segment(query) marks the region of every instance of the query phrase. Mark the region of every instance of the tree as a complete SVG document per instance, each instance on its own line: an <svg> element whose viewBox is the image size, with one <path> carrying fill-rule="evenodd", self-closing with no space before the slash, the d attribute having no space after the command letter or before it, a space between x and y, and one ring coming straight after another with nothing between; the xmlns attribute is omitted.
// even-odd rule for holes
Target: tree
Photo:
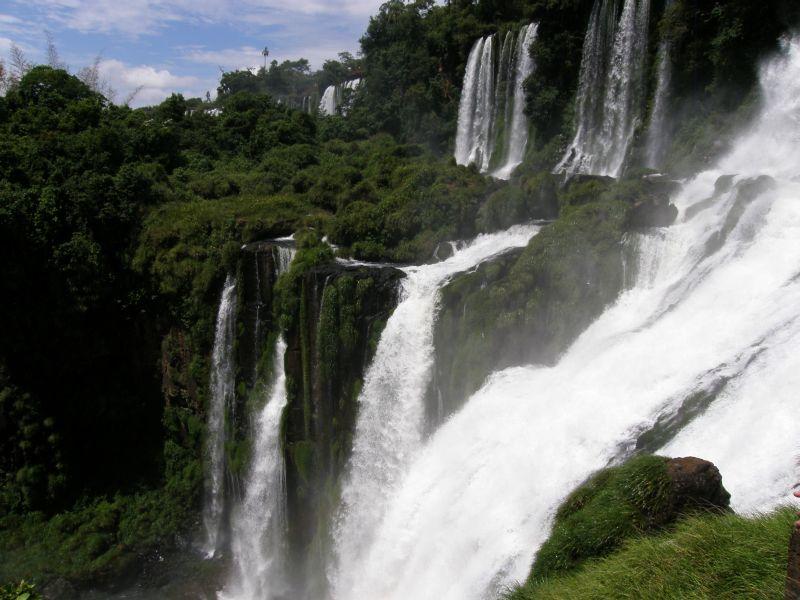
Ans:
<svg viewBox="0 0 800 600"><path fill-rule="evenodd" d="M10 48L11 68L9 77L12 84L19 82L28 72L32 66L21 49L16 44L12 44Z"/></svg>
<svg viewBox="0 0 800 600"><path fill-rule="evenodd" d="M51 32L45 31L47 45L46 50L48 66L55 69L62 69L66 70L66 66L60 59L55 43L54 38Z"/></svg>
<svg viewBox="0 0 800 600"><path fill-rule="evenodd" d="M9 75L4 62L0 57L0 94L5 94L7 91L10 83L9 80Z"/></svg>
<svg viewBox="0 0 800 600"><path fill-rule="evenodd" d="M93 91L103 96L112 102L116 92L102 75L101 71L102 55L98 54L91 65L84 67L78 71L77 76L83 82Z"/></svg>

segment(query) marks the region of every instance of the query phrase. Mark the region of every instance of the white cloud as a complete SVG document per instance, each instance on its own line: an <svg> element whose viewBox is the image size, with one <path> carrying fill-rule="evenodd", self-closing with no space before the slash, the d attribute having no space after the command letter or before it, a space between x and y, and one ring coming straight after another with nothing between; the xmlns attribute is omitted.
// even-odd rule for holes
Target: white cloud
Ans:
<svg viewBox="0 0 800 600"><path fill-rule="evenodd" d="M103 75L117 92L118 101L140 85L144 87L133 102L137 106L161 101L173 91L183 92L185 96L205 95L206 90L214 91L219 83L219 66L226 70L263 66L262 43L270 47L269 61L308 59L313 69L320 68L325 59L335 58L340 51L357 52L359 36L367 21L384 0L196 0L0 0L0 55L6 56L12 39L35 61L44 60L44 29L53 31L63 59L75 69L91 60L92 46L114 60L102 61ZM190 34L202 43L190 46L182 45ZM170 43L174 33L179 41Z"/></svg>
<svg viewBox="0 0 800 600"><path fill-rule="evenodd" d="M0 37L0 58L3 58L8 55L10 49L14 42L10 39L5 37Z"/></svg>
<svg viewBox="0 0 800 600"><path fill-rule="evenodd" d="M181 54L181 58L185 61L212 66L218 66L227 70L260 68L264 63L262 49L251 46L213 50L200 46L177 48ZM298 45L294 47L282 47L279 52L271 52L267 59L269 63L273 60L280 62L286 60L296 60L300 58L308 59L312 68L320 68L325 60L336 58L339 52L349 49L342 45L347 43L343 41L340 45L302 47ZM312 34L305 39L314 39Z"/></svg>
<svg viewBox="0 0 800 600"><path fill-rule="evenodd" d="M197 77L177 75L166 69L159 69L149 65L130 66L118 60L103 60L99 66L100 75L116 93L116 100L121 101L134 91L140 88L132 103L133 107L156 104L161 102L172 93L181 93L186 97L196 97L204 95L206 89L215 89L217 83L205 81Z"/></svg>
<svg viewBox="0 0 800 600"><path fill-rule="evenodd" d="M21 23L20 19L14 16L0 13L0 26L15 25Z"/></svg>
<svg viewBox="0 0 800 600"><path fill-rule="evenodd" d="M89 0L85 1L65 0L30 0L28 6L35 7L41 10L48 20L64 27L86 33L118 33L135 36L152 33L171 22L180 20L181 16L162 3L148 0Z"/></svg>
<svg viewBox="0 0 800 600"><path fill-rule="evenodd" d="M12 45L16 45L28 59L33 59L38 58L39 51L35 48L21 41L22 40L0 36L0 59L8 59Z"/></svg>
<svg viewBox="0 0 800 600"><path fill-rule="evenodd" d="M0 36L10 37L15 38L17 45L21 46L19 39L24 37L30 39L38 37L44 40L44 31L41 24L36 24L24 21L16 16L8 14L0 13Z"/></svg>
<svg viewBox="0 0 800 600"><path fill-rule="evenodd" d="M381 0L294 0L288 3L284 0L63 0L25 0L25 6L35 7L44 12L49 19L71 29L83 32L114 33L135 36L153 34L175 22L210 22L235 24L291 26L297 16L337 17L341 20L366 19L380 4Z"/></svg>
<svg viewBox="0 0 800 600"><path fill-rule="evenodd" d="M194 47L181 49L183 52L182 56L185 60L196 63L220 66L226 69L246 69L259 66L263 64L262 50L251 46L245 46L237 48L231 48L219 50L212 50L201 47Z"/></svg>

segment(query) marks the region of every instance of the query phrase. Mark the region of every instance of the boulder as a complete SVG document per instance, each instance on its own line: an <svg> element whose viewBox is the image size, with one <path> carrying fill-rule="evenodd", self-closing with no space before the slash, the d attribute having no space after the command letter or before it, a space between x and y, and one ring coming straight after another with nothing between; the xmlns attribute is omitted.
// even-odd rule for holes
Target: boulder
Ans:
<svg viewBox="0 0 800 600"><path fill-rule="evenodd" d="M730 495L722 485L722 477L717 467L709 461L694 457L671 458L666 465L668 475L672 483L672 508L675 513L681 513L694 508L728 509Z"/></svg>

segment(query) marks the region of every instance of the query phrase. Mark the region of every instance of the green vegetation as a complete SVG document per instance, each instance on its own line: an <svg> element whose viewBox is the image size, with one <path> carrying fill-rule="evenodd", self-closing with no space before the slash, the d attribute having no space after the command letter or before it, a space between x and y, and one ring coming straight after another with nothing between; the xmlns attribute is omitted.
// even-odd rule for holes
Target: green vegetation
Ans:
<svg viewBox="0 0 800 600"><path fill-rule="evenodd" d="M290 270L278 283L287 347L286 371L287 383L287 407L283 414L281 437L287 459L288 529L294 569L301 574L311 563L322 564L327 542L328 525L338 503L340 478L348 459L355 427L357 399L367 367L375 351L375 341L395 306L401 272L393 269L364 267L345 267L332 262L330 250L312 234L307 233L298 239L300 247Z"/></svg>
<svg viewBox="0 0 800 600"><path fill-rule="evenodd" d="M668 224L672 214L660 182L633 178L616 184L597 178L576 178L566 186L549 174L569 133L581 51L592 0L388 1L369 22L359 59L343 54L312 73L306 60L274 62L265 70L223 73L216 102L172 96L159 105L138 110L117 106L64 70L41 66L9 79L0 66L0 169L0 332L0 581L64 579L80 584L112 580L154 549L168 549L196 525L202 487L202 453L214 316L225 274L241 274L241 244L296 233L299 255L278 284L267 346L274 342L277 326L287 331L289 408L282 423L291 493L303 497L290 507L307 543L329 511L337 494L335 476L346 460L363 372L393 305L397 273L383 279L368 269L342 271L324 237L337 245L340 256L404 263L429 261L440 242L492 231L535 218L554 219L528 247L454 280L443 293L441 318L437 327L438 377L452 401L478 386L491 368L523 361L551 362L622 288L622 235L636 227ZM682 118L671 154L670 169L679 172L720 150L711 143L736 115L747 115L757 61L799 15L790 0L675 2L667 12L654 2L652 29L666 32L674 46L676 107ZM475 38L535 20L541 24L533 51L538 73L526 83L528 111L532 121L531 152L511 183L493 182L449 159L464 67ZM366 79L347 116L318 117L295 109L330 85L358 76ZM234 472L246 465L247 445L237 438L227 448Z"/></svg>
<svg viewBox="0 0 800 600"><path fill-rule="evenodd" d="M686 517L669 530L656 535L631 538L608 557L586 561L583 566L573 571L530 582L506 595L507 600L535 600L562 599L591 600L648 598L657 599L679 598L688 600L735 599L764 600L783 597L786 573L786 551L794 517L792 509L786 508L765 516L745 517L733 514L717 515L709 514Z"/></svg>
<svg viewBox="0 0 800 600"><path fill-rule="evenodd" d="M16 584L11 583L0 587L0 600L38 600L42 597L36 592L35 586L23 581Z"/></svg>
<svg viewBox="0 0 800 600"><path fill-rule="evenodd" d="M461 402L479 387L490 372L499 368L529 363L552 364L577 336L616 298L623 288L623 234L641 227L670 225L678 213L668 200L675 183L655 178L634 178L617 181L607 177L577 176L557 188L557 178L547 173L519 178L519 187L507 186L490 195L479 211L478 228L491 230L538 216L558 215L557 219L543 227L522 252L514 252L455 278L442 289L440 313L435 326L437 390L429 389L431 410L441 401L446 415L459 408Z"/></svg>
<svg viewBox="0 0 800 600"><path fill-rule="evenodd" d="M215 310L225 272L235 271L240 244L314 227L316 242L306 249L301 238L296 272L332 259L330 248L318 241L323 232L342 246L342 252L375 259L426 260L441 239L471 235L486 181L477 174L439 160L423 147L399 144L386 134L355 141L322 138L314 118L274 103L269 97L239 92L222 97L223 113L219 118L187 108L192 104L175 95L157 107L135 111L111 105L70 74L46 67L35 67L0 102L0 228L4 255L15 258L2 264L2 296L12 300L0 317L5 343L0 356L0 496L1 536L15 536L21 516L35 511L42 527L53 514L67 515L91 525L104 502L132 502L142 493L162 493L185 468L198 472L181 494L162 494L166 513L186 516L161 524L165 540L188 526L200 500L203 421ZM85 562L65 561L64 574L77 580L94 570L95 550L72 553ZM233 462L246 460L245 447L230 446ZM181 468L171 469L165 456L177 448ZM86 539L73 532L69 543L81 545ZM24 571L46 579L49 570ZM134 556L133 545L118 551Z"/></svg>
<svg viewBox="0 0 800 600"><path fill-rule="evenodd" d="M98 499L87 505L48 518L43 512L33 512L22 515L13 514L0 518L0 580L11 580L21 577L46 581L54 577L64 577L79 585L110 583L120 573L131 567L139 556L175 545L175 535L184 530L193 513L195 491L202 483L202 466L169 440L164 448L168 482L163 488L126 495L118 495L108 500Z"/></svg>
<svg viewBox="0 0 800 600"><path fill-rule="evenodd" d="M529 362L551 363L622 289L622 237L625 231L629 205L606 191L593 201L573 207L568 203L582 183L560 192L560 199L564 204L559 218L542 229L523 250L479 267L475 271L456 277L442 290L440 314L435 327L436 366L438 390L447 414L458 408L460 402L480 386L486 376L494 369Z"/></svg>
<svg viewBox="0 0 800 600"><path fill-rule="evenodd" d="M268 69L262 67L255 73L249 70L239 70L223 73L218 88L218 94L223 97L241 92L256 94L266 94L293 108L316 111L320 98L326 87L340 83L360 76L362 69L362 61L353 57L350 53L344 52L339 54L339 60L326 60L320 70L312 73L308 60L302 58L294 61L286 60L281 63L272 60Z"/></svg>
<svg viewBox="0 0 800 600"><path fill-rule="evenodd" d="M557 510L551 535L538 552L530 576L534 580L576 568L589 558L607 555L629 537L658 528L675 517L672 507L672 484L666 468L667 458L644 455L626 462L623 466L602 470L572 493Z"/></svg>
<svg viewBox="0 0 800 600"><path fill-rule="evenodd" d="M762 59L778 49L780 36L800 22L800 5L790 0L771 0L755 3L744 0L717 0L713 2L693 2L689 0L675 0L664 12L653 31L659 33L669 40L672 65L671 99L672 109L679 117L673 124L673 140L667 155L667 167L669 171L682 176L688 175L710 164L713 159L726 151L734 135L752 116L758 99L755 90L758 68Z"/></svg>

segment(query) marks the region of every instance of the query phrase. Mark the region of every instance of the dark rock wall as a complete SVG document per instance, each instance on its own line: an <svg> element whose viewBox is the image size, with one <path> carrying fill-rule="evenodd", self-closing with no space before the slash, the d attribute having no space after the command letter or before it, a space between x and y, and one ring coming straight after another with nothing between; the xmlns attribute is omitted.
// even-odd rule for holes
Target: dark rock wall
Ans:
<svg viewBox="0 0 800 600"><path fill-rule="evenodd" d="M312 268L297 279L295 293L299 299L286 334L287 350L285 361L288 401L282 424L282 437L286 463L288 534L290 549L290 563L296 566L296 589L305 589L313 596L324 583L308 579L308 572L322 573L320 566L328 545L324 537L330 516L338 501L339 481L351 449L357 407L356 402L368 364L375 351L380 334L398 299L398 283L403 273L392 268L347 267L333 264Z"/></svg>

